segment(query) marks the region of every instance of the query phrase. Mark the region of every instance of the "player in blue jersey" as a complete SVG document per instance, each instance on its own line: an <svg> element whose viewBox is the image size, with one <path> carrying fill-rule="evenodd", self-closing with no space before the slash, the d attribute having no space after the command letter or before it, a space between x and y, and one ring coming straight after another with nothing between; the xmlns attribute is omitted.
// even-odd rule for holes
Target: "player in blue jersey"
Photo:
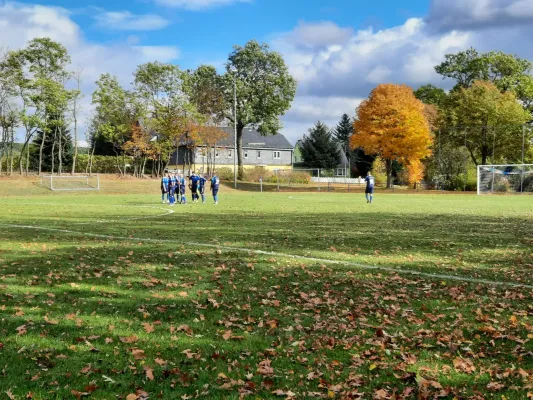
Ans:
<svg viewBox="0 0 533 400"><path fill-rule="evenodd" d="M197 202L199 199L198 191L198 187L199 177L193 172L189 178L190 184L190 189L192 194L192 198L193 202Z"/></svg>
<svg viewBox="0 0 533 400"><path fill-rule="evenodd" d="M170 178L169 191L170 195L169 198L169 202L171 206L174 206L176 202L175 193L176 195L177 185L177 179L176 174L171 174Z"/></svg>
<svg viewBox="0 0 533 400"><path fill-rule="evenodd" d="M211 178L211 189L213 196L215 204L218 204L218 193L219 189L220 181L216 174Z"/></svg>
<svg viewBox="0 0 533 400"><path fill-rule="evenodd" d="M168 174L163 174L163 176L161 180L162 203L164 204L166 203L165 199L165 195L167 195L167 200L169 200L168 195L169 197L169 182L170 184L169 178L169 174L167 173Z"/></svg>
<svg viewBox="0 0 533 400"><path fill-rule="evenodd" d="M205 203L205 188L207 181L204 176L200 174L199 176L198 187L198 191L200 194L202 199L202 203Z"/></svg>
<svg viewBox="0 0 533 400"><path fill-rule="evenodd" d="M180 200L180 204L186 204L186 184L185 177L182 175L180 175L179 179L178 179L180 195L181 195Z"/></svg>
<svg viewBox="0 0 533 400"><path fill-rule="evenodd" d="M367 203L372 203L374 190L375 180L373 176L372 176L370 172L368 172L366 177L365 179L366 185L365 194L367 201Z"/></svg>

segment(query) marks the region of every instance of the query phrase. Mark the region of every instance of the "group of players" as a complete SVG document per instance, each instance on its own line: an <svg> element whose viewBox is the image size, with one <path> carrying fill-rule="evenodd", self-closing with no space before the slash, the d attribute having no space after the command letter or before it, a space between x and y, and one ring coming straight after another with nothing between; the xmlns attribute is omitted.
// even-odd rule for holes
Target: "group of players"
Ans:
<svg viewBox="0 0 533 400"><path fill-rule="evenodd" d="M167 203L171 206L173 206L177 203L182 204L187 204L186 193L186 178L183 174L171 173L166 171L161 180L162 203ZM198 175L193 172L188 178L190 188L193 202L199 202L201 197L202 203L205 203L205 188L207 183L207 179L203 175L199 174ZM220 182L220 180L216 174L210 178L210 189L212 193L215 204L218 204L218 193Z"/></svg>

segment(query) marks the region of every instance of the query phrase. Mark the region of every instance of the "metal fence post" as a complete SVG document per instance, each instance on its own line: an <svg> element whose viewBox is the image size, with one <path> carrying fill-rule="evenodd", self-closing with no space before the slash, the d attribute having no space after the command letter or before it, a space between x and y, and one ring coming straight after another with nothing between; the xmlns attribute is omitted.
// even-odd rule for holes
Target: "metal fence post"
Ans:
<svg viewBox="0 0 533 400"><path fill-rule="evenodd" d="M263 190L263 181L261 176L260 178L260 191L262 194Z"/></svg>
<svg viewBox="0 0 533 400"><path fill-rule="evenodd" d="M320 169L318 169L318 183L317 181L318 186L318 190L320 193Z"/></svg>

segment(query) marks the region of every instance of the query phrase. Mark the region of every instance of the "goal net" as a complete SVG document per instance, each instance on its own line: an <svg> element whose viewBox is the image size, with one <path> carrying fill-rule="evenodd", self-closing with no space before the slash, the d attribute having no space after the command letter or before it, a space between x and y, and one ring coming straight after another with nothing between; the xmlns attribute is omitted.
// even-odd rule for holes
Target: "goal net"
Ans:
<svg viewBox="0 0 533 400"><path fill-rule="evenodd" d="M478 195L498 193L502 194L506 193L510 194L533 193L533 164L516 164L514 165L479 165L477 176L477 189Z"/></svg>
<svg viewBox="0 0 533 400"><path fill-rule="evenodd" d="M43 175L41 178L41 186L45 187L53 191L73 191L96 190L100 190L100 186L99 175L73 175L75 176L67 175L63 176Z"/></svg>

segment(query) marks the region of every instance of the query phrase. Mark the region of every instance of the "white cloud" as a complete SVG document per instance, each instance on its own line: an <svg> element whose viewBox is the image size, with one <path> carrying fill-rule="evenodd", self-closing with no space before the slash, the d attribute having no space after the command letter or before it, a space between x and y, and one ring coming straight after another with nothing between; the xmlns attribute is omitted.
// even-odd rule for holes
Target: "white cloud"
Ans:
<svg viewBox="0 0 533 400"><path fill-rule="evenodd" d="M176 59L180 57L180 51L176 47L170 46L138 46L134 47L141 52L143 58L147 60L157 60L161 62L169 62Z"/></svg>
<svg viewBox="0 0 533 400"><path fill-rule="evenodd" d="M470 29L487 29L492 27L503 26L509 27L513 24L527 24L533 22L533 1L529 0L433 0L431 4L430 11L427 19L429 23L438 29L442 30L459 29L465 30Z"/></svg>
<svg viewBox="0 0 533 400"><path fill-rule="evenodd" d="M335 127L344 113L352 116L363 98L341 97L297 96L289 112L282 118L284 125L282 132L291 143L295 143L303 134L307 134L309 128L311 128L316 121L322 121L331 128Z"/></svg>
<svg viewBox="0 0 533 400"><path fill-rule="evenodd" d="M223 6L231 5L237 3L248 3L252 0L155 0L156 3L165 6L181 8L194 11L203 10L216 7Z"/></svg>
<svg viewBox="0 0 533 400"><path fill-rule="evenodd" d="M132 80L132 74L139 64L150 61L171 62L180 56L179 48L168 46L140 46L137 39L105 45L86 41L78 25L72 21L67 10L61 8L36 5L26 5L12 2L0 5L0 48L17 49L25 46L29 40L39 37L48 37L63 44L68 50L72 60L72 69L82 68L82 91L85 96L81 102L82 114L79 119L82 126L90 114L91 106L91 95L95 87L94 83L102 73L109 73L116 76L122 84L128 86ZM80 140L84 139L82 134Z"/></svg>
<svg viewBox="0 0 533 400"><path fill-rule="evenodd" d="M152 14L137 15L133 14L128 11L110 12L112 11L101 11L94 16L98 27L108 30L135 31L150 31L163 29L171 23L170 21L158 15Z"/></svg>
<svg viewBox="0 0 533 400"><path fill-rule="evenodd" d="M401 25L379 30L368 29L356 31L338 26L331 22L307 23L300 22L292 31L276 35L271 41L272 47L283 54L291 72L298 81L298 93L292 108L283 119L285 127L283 131L293 143L319 119L331 126L335 126L344 112L354 117L356 107L361 98L366 98L371 90L380 83L408 84L414 88L429 83L446 88L453 86L453 82L443 81L433 68L443 61L446 54L453 53L472 47L482 51L500 50L533 60L533 49L528 43L533 34L533 25L520 23L530 19L533 23L533 0L433 0L430 15L426 18L410 18Z"/></svg>

